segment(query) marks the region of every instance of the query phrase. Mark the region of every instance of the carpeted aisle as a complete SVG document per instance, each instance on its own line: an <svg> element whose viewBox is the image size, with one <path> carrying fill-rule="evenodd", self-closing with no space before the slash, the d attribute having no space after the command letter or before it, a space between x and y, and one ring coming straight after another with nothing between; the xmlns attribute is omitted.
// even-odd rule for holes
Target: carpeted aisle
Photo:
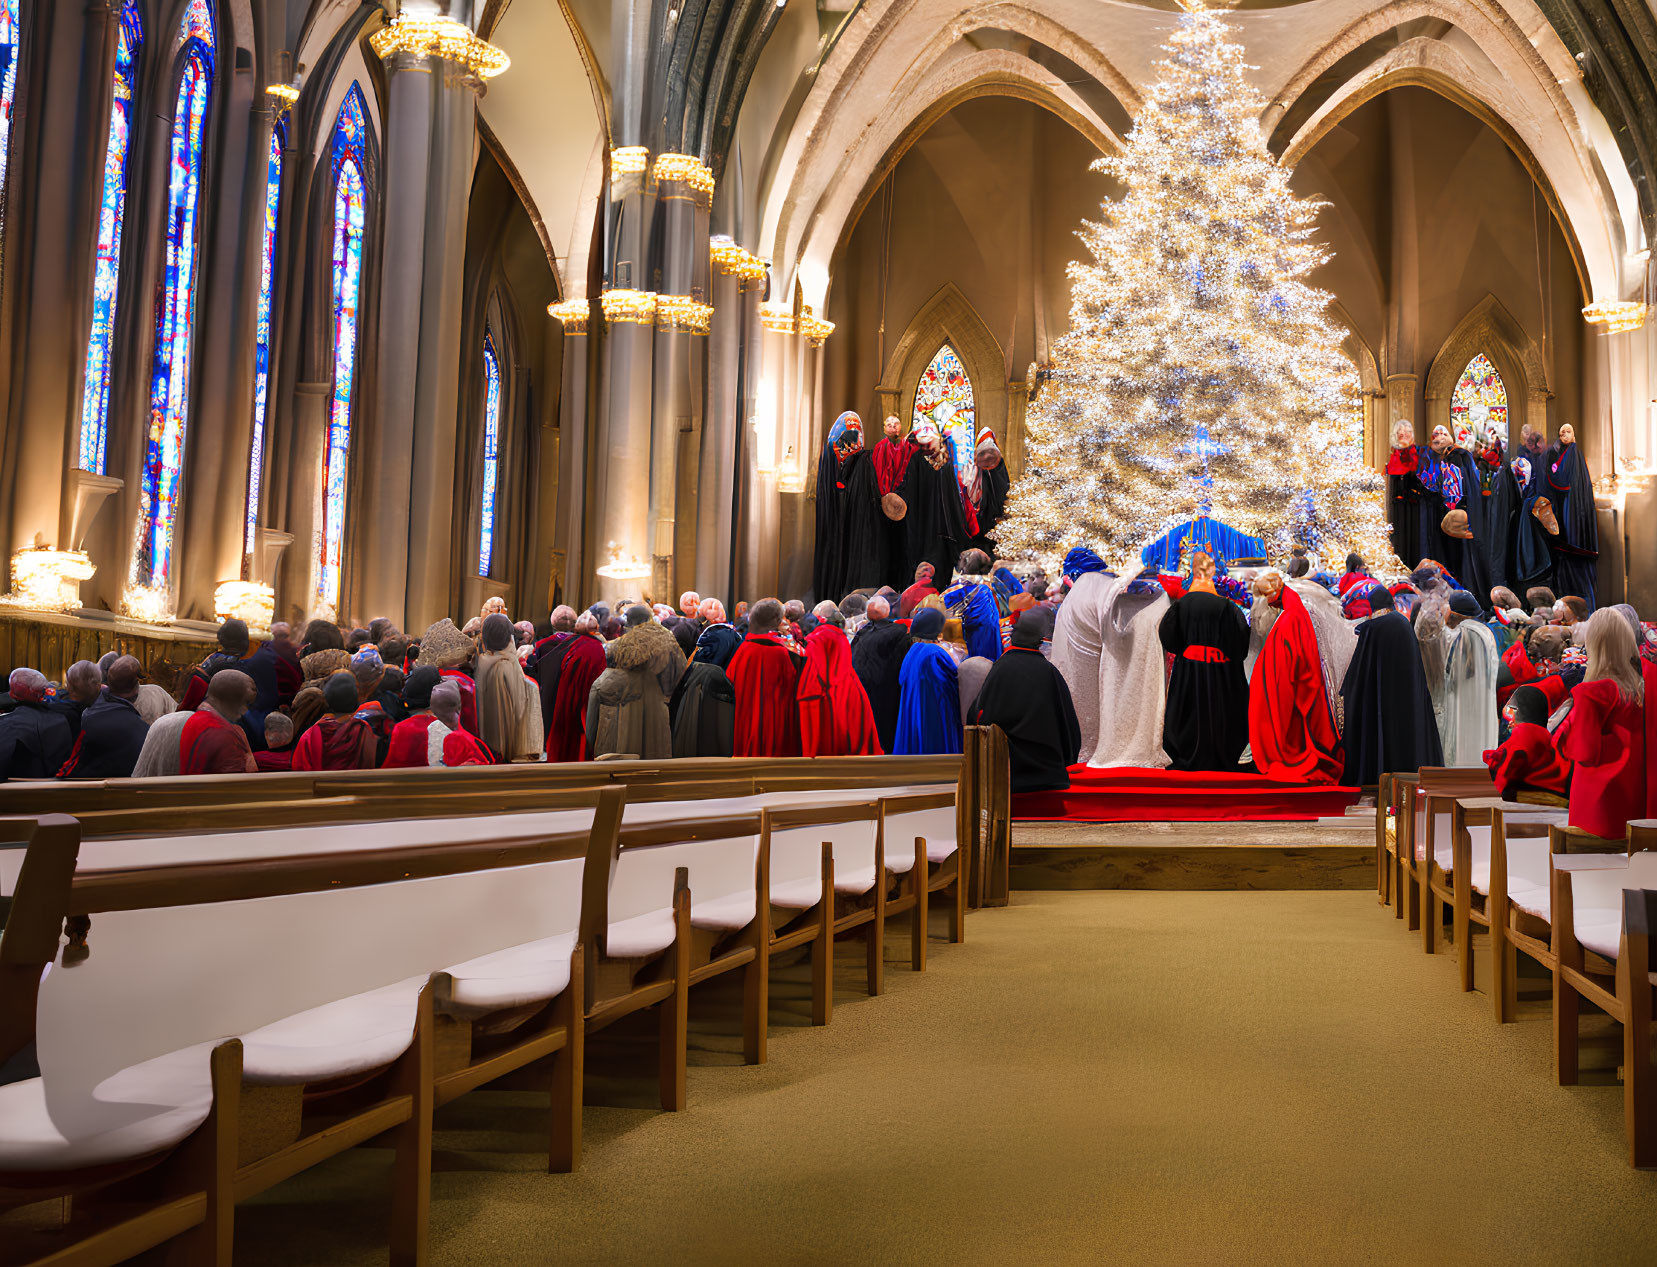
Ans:
<svg viewBox="0 0 1657 1267"><path fill-rule="evenodd" d="M1628 1169L1616 1085L1553 1086L1547 1013L1528 1006L1519 1025L1496 1027L1483 994L1460 995L1448 956L1429 959L1367 892L1160 892L1017 893L1015 907L972 916L966 946L935 945L928 974L917 978L901 964L894 925L886 996L863 1000L846 964L833 1026L815 1031L785 1024L802 994L783 989L767 1067L733 1065L735 1005L699 997L688 1112L673 1116L638 1108L588 1108L586 1164L573 1177L542 1174L545 1110L526 1092L474 1094L440 1115L433 1215L433 1261L473 1264L672 1262L1649 1263L1657 1227L1657 1175ZM387 1152L360 1149L238 1211L237 1263L381 1263Z"/></svg>

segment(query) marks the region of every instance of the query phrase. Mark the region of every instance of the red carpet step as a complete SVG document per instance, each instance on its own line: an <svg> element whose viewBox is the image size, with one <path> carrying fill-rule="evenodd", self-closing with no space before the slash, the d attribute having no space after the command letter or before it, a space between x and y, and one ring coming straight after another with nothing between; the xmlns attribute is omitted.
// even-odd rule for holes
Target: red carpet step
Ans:
<svg viewBox="0 0 1657 1267"><path fill-rule="evenodd" d="M1012 798L1012 818L1025 821L1158 822L1299 821L1341 815L1359 798L1360 790L1354 787L1281 783L1250 773L1185 772L1139 768L1096 769L1078 765L1070 768L1070 790L1015 794Z"/></svg>

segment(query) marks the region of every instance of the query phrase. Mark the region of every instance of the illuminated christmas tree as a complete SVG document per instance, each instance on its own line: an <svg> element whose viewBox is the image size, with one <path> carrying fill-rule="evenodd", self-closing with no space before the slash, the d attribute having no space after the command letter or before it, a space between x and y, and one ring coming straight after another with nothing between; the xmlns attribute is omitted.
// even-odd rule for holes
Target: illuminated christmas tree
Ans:
<svg viewBox="0 0 1657 1267"><path fill-rule="evenodd" d="M1383 568L1398 567L1387 537L1382 477L1364 465L1358 372L1340 347L1347 334L1324 315L1331 297L1306 280L1330 255L1313 237L1319 203L1294 196L1257 123L1265 102L1246 78L1243 51L1220 16L1198 9L1182 15L1122 154L1093 164L1125 185L1125 195L1104 205L1102 223L1085 222L1080 233L1095 262L1071 264L1071 330L1053 346L1050 374L1027 414L1028 460L997 536L1002 555L1052 557L1086 542L1115 564L1185 521L1209 517L1263 542L1274 561L1301 543L1336 561L1352 548Z"/></svg>

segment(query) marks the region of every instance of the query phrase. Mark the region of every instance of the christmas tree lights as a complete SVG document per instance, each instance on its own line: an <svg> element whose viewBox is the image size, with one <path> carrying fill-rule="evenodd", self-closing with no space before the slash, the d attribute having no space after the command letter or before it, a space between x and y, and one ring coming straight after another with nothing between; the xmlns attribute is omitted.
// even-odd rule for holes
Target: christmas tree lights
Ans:
<svg viewBox="0 0 1657 1267"><path fill-rule="evenodd" d="M996 536L1003 556L1051 559L1085 542L1116 563L1184 521L1207 515L1264 542L1274 560L1302 543L1336 559L1354 548L1381 569L1399 569L1388 539L1381 475L1365 466L1357 369L1340 348L1347 334L1324 315L1331 297L1306 281L1331 255L1313 236L1320 203L1293 195L1289 171L1271 157L1257 122L1264 103L1246 77L1242 49L1221 17L1201 9L1183 14L1121 155L1093 164L1122 183L1126 192L1079 232L1094 261L1071 264L1072 305L1069 332L1054 343L1048 379L1027 413L1028 461Z"/></svg>

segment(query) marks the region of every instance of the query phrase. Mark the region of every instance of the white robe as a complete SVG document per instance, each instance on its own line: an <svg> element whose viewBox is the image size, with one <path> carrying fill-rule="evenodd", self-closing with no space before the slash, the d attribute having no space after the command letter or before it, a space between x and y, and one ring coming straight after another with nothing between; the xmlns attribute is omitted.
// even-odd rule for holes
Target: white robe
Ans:
<svg viewBox="0 0 1657 1267"><path fill-rule="evenodd" d="M1100 706L1098 684L1103 640L1104 600L1114 577L1099 573L1089 573L1078 578L1058 608L1048 661L1060 672L1069 688L1081 733L1080 752L1084 757L1092 751L1098 739Z"/></svg>
<svg viewBox="0 0 1657 1267"><path fill-rule="evenodd" d="M1088 764L1097 768L1122 767L1165 768L1171 760L1162 745L1166 691L1165 658L1159 634L1160 623L1172 602L1159 585L1154 594L1127 594L1128 588L1137 578L1131 575L1111 580L1104 602L1104 645L1097 688L1100 722L1098 739Z"/></svg>
<svg viewBox="0 0 1657 1267"><path fill-rule="evenodd" d="M1313 625L1330 712L1340 730L1344 731L1343 701L1340 692L1357 643L1357 632L1353 623L1345 619L1338 600L1323 586L1303 578L1297 578L1286 582L1301 598Z"/></svg>
<svg viewBox="0 0 1657 1267"><path fill-rule="evenodd" d="M1447 767L1483 767L1483 753L1499 745L1499 722L1496 698L1496 679L1499 657L1492 631L1481 621L1465 619L1452 629L1442 622L1443 608L1436 605L1417 620L1423 661Z"/></svg>

